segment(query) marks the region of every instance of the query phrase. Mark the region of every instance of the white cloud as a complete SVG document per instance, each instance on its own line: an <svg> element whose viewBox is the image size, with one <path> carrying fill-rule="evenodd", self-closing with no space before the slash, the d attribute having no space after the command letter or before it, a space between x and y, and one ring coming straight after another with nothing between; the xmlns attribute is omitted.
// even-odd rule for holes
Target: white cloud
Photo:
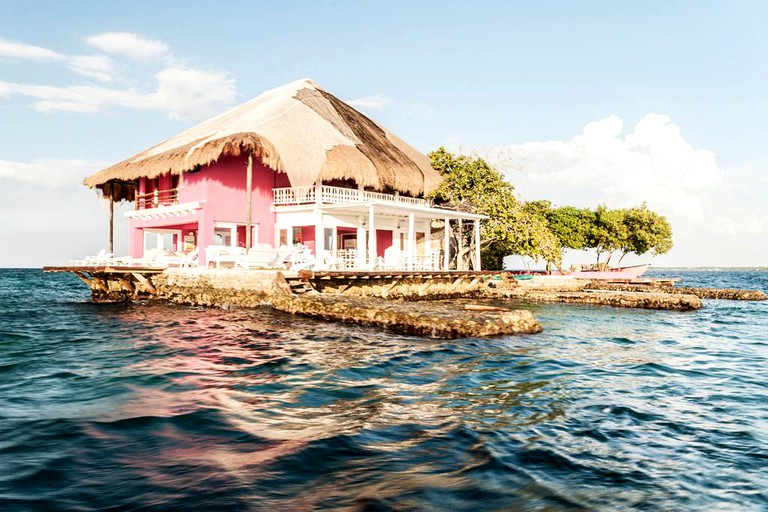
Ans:
<svg viewBox="0 0 768 512"><path fill-rule="evenodd" d="M42 112L77 112L84 113L105 111L115 107L165 111L171 119L202 119L218 113L231 106L237 95L235 81L225 72L202 70L180 65L175 60L167 44L138 34L116 32L99 34L87 39L88 43L105 52L150 64L154 62L160 64L154 75L147 75L147 70L142 68L130 70L133 81L141 85L152 84L152 88L110 88L85 85L58 86L5 82L0 81L0 98L9 98L13 96L24 96L35 99L32 103L33 108ZM3 42L0 46L0 54L11 57L53 61L65 64L67 68L80 75L111 83L116 77L114 61L106 55L83 55L67 56L42 48L24 44Z"/></svg>
<svg viewBox="0 0 768 512"><path fill-rule="evenodd" d="M44 61L66 61L66 56L49 49L37 46L9 41L0 39L0 58L6 58L23 60Z"/></svg>
<svg viewBox="0 0 768 512"><path fill-rule="evenodd" d="M104 166L104 164L75 159L40 159L31 163L0 160L0 181L5 189L14 185L31 185L35 188L60 189L75 186L81 187L84 177Z"/></svg>
<svg viewBox="0 0 768 512"><path fill-rule="evenodd" d="M83 76L94 78L103 82L111 82L115 76L115 71L113 67L112 61L109 57L102 55L84 55L68 57L67 67L74 72Z"/></svg>
<svg viewBox="0 0 768 512"><path fill-rule="evenodd" d="M761 217L753 213L746 213L746 214L735 216L727 216L717 215L712 220L712 228L713 232L719 235L732 235L741 236L760 235L763 231L768 221L765 217Z"/></svg>
<svg viewBox="0 0 768 512"><path fill-rule="evenodd" d="M89 45L107 54L125 57L134 61L147 64L157 61L171 61L173 56L169 46L164 42L138 34L126 32L106 32L89 37L85 40Z"/></svg>
<svg viewBox="0 0 768 512"><path fill-rule="evenodd" d="M62 111L79 112L97 112L114 105L132 108L155 108L151 95L142 94L133 90L122 90L91 86L72 86L68 87L46 86L27 84L19 84L0 82L0 91L5 90L9 94L20 95L40 99L32 104L35 109L44 112Z"/></svg>
<svg viewBox="0 0 768 512"><path fill-rule="evenodd" d="M655 259L654 265L764 265L768 247L768 216L764 204L768 191L767 161L751 162L735 167L720 167L713 152L692 146L684 138L679 127L666 115L647 114L628 132L622 119L614 115L587 124L581 133L567 140L542 141L484 149L477 152L505 173L523 200L548 199L555 204L593 207L602 202L613 208L637 205L644 201L654 210L666 216L672 225L675 247L669 254ZM582 253L574 253L570 262L587 261Z"/></svg>
<svg viewBox="0 0 768 512"><path fill-rule="evenodd" d="M371 109L378 109L383 108L390 104L392 100L380 93L372 95L366 96L346 101L346 103L356 108Z"/></svg>
<svg viewBox="0 0 768 512"><path fill-rule="evenodd" d="M173 68L167 68L157 74L158 88L153 97L157 107L167 111L170 117L175 119L194 118L205 118L219 113L233 101L236 96L235 81L225 73L204 71L195 69Z"/></svg>
<svg viewBox="0 0 768 512"><path fill-rule="evenodd" d="M51 62L63 64L72 71L80 75L106 82L113 81L114 73L111 60L106 55L80 55L68 56L46 48L27 44L0 40L0 58L6 58L16 60L27 60L39 62Z"/></svg>
<svg viewBox="0 0 768 512"><path fill-rule="evenodd" d="M614 207L638 204L645 201L665 212L696 218L704 215L704 199L721 181L721 172L711 151L694 148L684 140L678 128L667 115L647 114L634 127L631 133L624 134L623 120L614 115L587 124L582 133L566 141L547 141L497 147L482 151L483 155L506 172L510 179L527 198L549 198L559 204L592 205L602 202Z"/></svg>

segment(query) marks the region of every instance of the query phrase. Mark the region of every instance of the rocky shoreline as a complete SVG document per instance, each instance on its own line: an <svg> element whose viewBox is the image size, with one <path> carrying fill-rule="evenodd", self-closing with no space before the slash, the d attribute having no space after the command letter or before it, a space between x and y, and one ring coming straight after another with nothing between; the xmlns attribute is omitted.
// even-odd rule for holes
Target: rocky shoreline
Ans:
<svg viewBox="0 0 768 512"><path fill-rule="evenodd" d="M758 301L767 300L768 298L764 292L760 290L725 289L711 288L696 288L690 287L664 286L640 284L599 283L593 281L585 288L595 290L632 292L645 293L686 294L697 296L702 299L735 300Z"/></svg>
<svg viewBox="0 0 768 512"><path fill-rule="evenodd" d="M512 299L537 302L681 311L688 311L702 308L702 299L767 300L763 291L701 288L685 288L651 283L625 284L585 281L561 276L540 278L519 282L502 273L411 273L325 274L248 270L174 268L141 275L132 270L118 269L90 270L89 278L81 271L75 273L91 287L93 302L110 302L143 299L160 299L180 304L224 308L246 308L268 306L289 313L327 320L384 328L403 334L442 338L488 336L504 334L533 334L543 329L530 311L479 306L473 309L464 309L443 300L457 298L496 299ZM62 268L48 271L73 271Z"/></svg>

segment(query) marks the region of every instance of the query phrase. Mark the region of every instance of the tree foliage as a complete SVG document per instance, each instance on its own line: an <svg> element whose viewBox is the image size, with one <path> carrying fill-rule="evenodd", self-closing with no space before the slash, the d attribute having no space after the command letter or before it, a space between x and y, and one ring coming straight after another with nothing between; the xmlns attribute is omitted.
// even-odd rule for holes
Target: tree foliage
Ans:
<svg viewBox="0 0 768 512"><path fill-rule="evenodd" d="M514 195L514 189L501 173L488 164L484 159L454 154L441 147L429 154L433 166L444 178L441 184L429 197L435 204L447 206L462 211L486 215L490 218L481 222L481 258L484 267L490 269L502 269L504 257L510 254L520 254L537 259L550 257L559 264L560 249L558 241L547 228L546 222L527 211ZM466 268L466 262L474 252L469 232L463 233L460 245L458 230L454 228L452 237L457 250L458 268Z"/></svg>
<svg viewBox="0 0 768 512"><path fill-rule="evenodd" d="M579 208L571 206L565 206L551 209L544 213L548 221L549 228L558 239L564 249L582 250L588 248L590 243L592 229L596 220L596 216L595 212L587 208Z"/></svg>
<svg viewBox="0 0 768 512"><path fill-rule="evenodd" d="M589 238L588 247L594 249L596 253L598 266L607 266L615 252L621 249L625 244L628 234L624 220L625 215L623 210L613 210L609 209L604 205L599 205L595 211L594 222L590 232ZM604 262L600 261L603 255L607 256Z"/></svg>
<svg viewBox="0 0 768 512"><path fill-rule="evenodd" d="M631 253L641 255L650 251L654 256L667 253L673 247L671 226L666 218L648 209L644 202L641 206L624 210L623 223L626 229L626 235L620 247L622 254L619 260L619 265L626 254Z"/></svg>
<svg viewBox="0 0 768 512"><path fill-rule="evenodd" d="M541 200L522 203L515 195L513 186L505 180L503 175L481 158L454 154L441 147L429 154L433 166L444 178L441 184L429 197L435 204L451 207L461 211L485 215L489 218L481 222L481 258L484 269L502 269L504 256L514 254L529 257L535 261L542 260L560 267L564 249L579 250L593 249L597 256L597 266L606 267L617 252L621 254L619 262L629 253L641 255L650 252L655 255L664 254L672 248L672 230L666 218L648 209L646 205L625 209L610 209L601 204L594 209L570 206L554 207L550 201ZM471 229L460 232L455 225L452 234L452 244L458 269L466 268L474 253Z"/></svg>

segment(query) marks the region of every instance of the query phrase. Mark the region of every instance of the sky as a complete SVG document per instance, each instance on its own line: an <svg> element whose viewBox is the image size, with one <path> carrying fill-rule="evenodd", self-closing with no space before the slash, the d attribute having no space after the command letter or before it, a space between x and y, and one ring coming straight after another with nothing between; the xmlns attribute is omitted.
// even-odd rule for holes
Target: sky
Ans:
<svg viewBox="0 0 768 512"><path fill-rule="evenodd" d="M675 247L667 255L641 258L658 266L768 266L768 115L768 37L762 25L768 17L768 3L759 1L407 2L283 1L54 2L3 0L0 23L0 267L41 267L95 254L108 245L108 206L81 183L86 176L166 139L207 118L292 80L309 77L424 152L442 147L484 157L504 173L523 200L548 199L557 205L626 207L643 203L667 217L673 228ZM121 217L116 226L116 252L127 255L127 225ZM565 261L586 261L585 254L569 254Z"/></svg>

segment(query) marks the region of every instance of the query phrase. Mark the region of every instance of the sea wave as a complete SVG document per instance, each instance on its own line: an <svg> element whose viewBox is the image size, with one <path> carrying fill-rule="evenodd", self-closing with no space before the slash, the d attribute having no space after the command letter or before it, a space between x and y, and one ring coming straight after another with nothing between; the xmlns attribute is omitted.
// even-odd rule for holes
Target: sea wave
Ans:
<svg viewBox="0 0 768 512"><path fill-rule="evenodd" d="M68 276L44 276L38 271L0 271L0 508L23 510L173 509L284 510L338 509L357 510L473 510L762 509L768 502L768 405L764 372L768 359L768 304L706 301L703 310L685 313L531 304L544 329L542 334L482 339L429 340L292 316L266 309L224 310L183 307L159 303L99 306L88 303L86 289ZM765 287L765 276L741 272L684 274L685 284Z"/></svg>

